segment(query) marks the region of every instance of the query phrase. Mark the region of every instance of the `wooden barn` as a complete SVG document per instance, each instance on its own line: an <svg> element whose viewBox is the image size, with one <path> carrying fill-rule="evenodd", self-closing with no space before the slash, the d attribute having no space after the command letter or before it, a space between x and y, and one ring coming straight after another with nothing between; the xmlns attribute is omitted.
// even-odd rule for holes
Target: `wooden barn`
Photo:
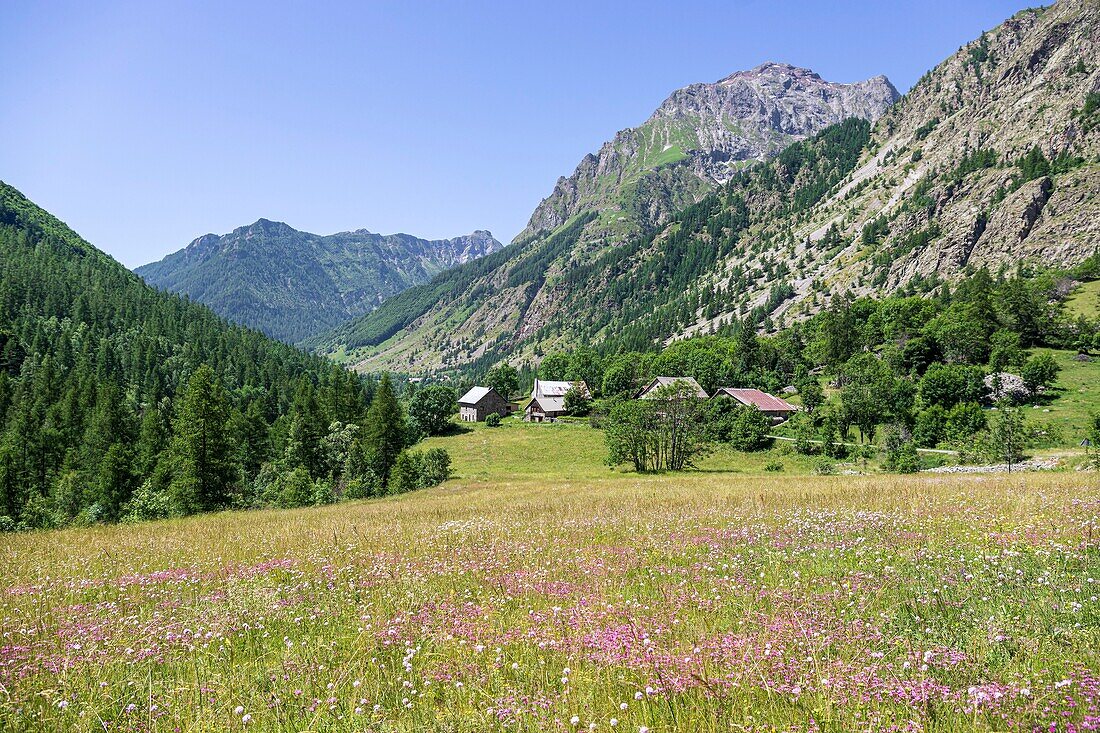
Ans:
<svg viewBox="0 0 1100 733"><path fill-rule="evenodd" d="M502 417L511 414L512 405L492 387L474 386L458 400L460 419L465 422L477 422L484 421L489 414L496 413Z"/></svg>
<svg viewBox="0 0 1100 733"><path fill-rule="evenodd" d="M534 385L530 400L525 409L524 420L530 422L543 422L550 421L567 414L564 403L566 394L572 389L577 389L590 396L588 388L584 381L549 381L536 379Z"/></svg>
<svg viewBox="0 0 1100 733"><path fill-rule="evenodd" d="M754 406L771 419L774 424L785 421L798 410L797 406L791 404L782 399L757 389L720 387L714 394L713 399L724 398L734 399L747 406Z"/></svg>

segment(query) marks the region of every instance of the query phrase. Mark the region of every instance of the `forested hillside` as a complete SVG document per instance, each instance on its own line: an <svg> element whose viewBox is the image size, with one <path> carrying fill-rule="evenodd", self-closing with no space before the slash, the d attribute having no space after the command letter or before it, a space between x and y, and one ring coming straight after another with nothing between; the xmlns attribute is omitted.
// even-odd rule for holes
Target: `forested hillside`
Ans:
<svg viewBox="0 0 1100 733"><path fill-rule="evenodd" d="M1072 267L1095 253L1100 236L1100 16L1090 0L1066 0L1048 8L1023 11L942 62L872 126L854 119L738 173L718 191L682 211L656 231L613 248L585 243L579 231L594 212L578 214L564 226L520 242L488 272L461 269L388 301L384 307L312 343L367 370L385 368L419 374L477 369L496 360L535 364L553 348L584 343L652 350L672 339L717 332L748 319L765 332L814 315L838 297L930 293L942 283L960 281L983 267L994 273L1022 265Z"/></svg>
<svg viewBox="0 0 1100 733"><path fill-rule="evenodd" d="M1028 445L1077 446L1083 439L1100 440L1100 403L1091 387L1079 391L1077 374L1096 375L1095 354L1100 351L1100 319L1083 316L1065 305L1067 293L1100 280L1100 254L1068 271L1024 268L1012 276L998 276L981 269L954 287L944 283L929 296L835 299L828 309L769 336L758 336L751 320L732 325L727 334L678 340L659 351L581 347L547 354L536 369L539 378L553 380L584 380L595 395L593 424L615 426L639 401L630 398L657 375L692 377L711 395L722 386L752 387L796 399L804 409L781 429L801 453L821 453L830 458L851 457L850 440L887 451L887 469L917 470L916 447L956 450L964 460L995 463L1018 459ZM758 450L768 444L769 423L760 419L756 428L731 400L711 400L697 408L698 437L717 443L734 442L741 450ZM495 385L504 367L496 367L482 378ZM1060 373L1071 374L1065 390L1061 388ZM1025 403L1037 409L1020 411Z"/></svg>
<svg viewBox="0 0 1100 733"><path fill-rule="evenodd" d="M425 282L440 272L499 250L502 246L487 230L445 240L426 240L405 234L383 235L361 230L323 236L297 230L284 223L263 219L222 236L208 234L193 241L186 248L135 270L147 283L171 292L187 295L232 321L255 328L274 338L293 344L373 309L386 298L413 285Z"/></svg>
<svg viewBox="0 0 1100 733"><path fill-rule="evenodd" d="M244 327L230 325L203 306L155 290L6 184L0 184L0 429L0 530L185 514L229 507L322 503L346 491L361 496L381 489L407 435L404 415L387 383L372 404L373 382ZM366 410L377 403L372 422Z"/></svg>

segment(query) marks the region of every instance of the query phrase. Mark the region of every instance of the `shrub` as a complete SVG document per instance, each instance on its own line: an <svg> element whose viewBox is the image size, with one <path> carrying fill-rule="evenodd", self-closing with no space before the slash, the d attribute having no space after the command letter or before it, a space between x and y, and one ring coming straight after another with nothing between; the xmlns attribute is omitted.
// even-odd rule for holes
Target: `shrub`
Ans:
<svg viewBox="0 0 1100 733"><path fill-rule="evenodd" d="M372 474L371 476L357 477L349 481L346 486L343 495L343 499L353 500L362 499L377 495L379 492L379 484L377 480Z"/></svg>
<svg viewBox="0 0 1100 733"><path fill-rule="evenodd" d="M9 516L5 515L0 515L0 533L16 531L17 527L16 522Z"/></svg>
<svg viewBox="0 0 1100 733"><path fill-rule="evenodd" d="M442 448L432 448L425 452L421 460L421 469L420 482L422 489L438 485L446 481L451 476L451 459L447 451Z"/></svg>
<svg viewBox="0 0 1100 733"><path fill-rule="evenodd" d="M887 470L899 473L913 473L920 470L920 460L911 436L905 427L901 425L892 425L887 429L884 440L885 457L884 466Z"/></svg>
<svg viewBox="0 0 1100 733"><path fill-rule="evenodd" d="M764 470L770 472L780 472L784 470L784 464L780 460L776 459L771 459L764 465Z"/></svg>
<svg viewBox="0 0 1100 733"><path fill-rule="evenodd" d="M52 529L58 527L59 523L48 499L40 494L34 493L28 499L24 505L20 516L19 529Z"/></svg>
<svg viewBox="0 0 1100 733"><path fill-rule="evenodd" d="M398 455L391 471L387 488L389 494L398 494L408 492L419 488L420 458L421 453L416 452L404 451Z"/></svg>
<svg viewBox="0 0 1100 733"><path fill-rule="evenodd" d="M746 451L754 451L762 449L768 444L771 425L770 419L754 406L740 408L735 415L731 427L729 439L730 445L737 450Z"/></svg>
<svg viewBox="0 0 1100 733"><path fill-rule="evenodd" d="M276 505L282 508L293 508L307 506L313 504L313 484L305 467L299 466L291 471L280 475L272 485L272 489L276 496Z"/></svg>
<svg viewBox="0 0 1100 733"><path fill-rule="evenodd" d="M335 503L335 494L333 486L331 482L325 479L320 479L312 483L311 500L312 505L318 506Z"/></svg>
<svg viewBox="0 0 1100 733"><path fill-rule="evenodd" d="M1054 384L1061 369L1054 357L1048 353L1043 353L1030 358L1023 367L1021 374L1025 384L1033 394L1040 392Z"/></svg>
<svg viewBox="0 0 1100 733"><path fill-rule="evenodd" d="M501 416L497 413L493 412L486 416L485 423L486 427L493 428L499 427L501 424Z"/></svg>
<svg viewBox="0 0 1100 733"><path fill-rule="evenodd" d="M835 463L828 458L822 457L815 461L812 469L812 473L819 476L830 475L834 475L838 472Z"/></svg>
<svg viewBox="0 0 1100 733"><path fill-rule="evenodd" d="M438 447L423 452L417 451L403 451L398 457L391 472L387 493L397 494L438 485L450 477L450 457L446 450Z"/></svg>
<svg viewBox="0 0 1100 733"><path fill-rule="evenodd" d="M130 500L123 510L122 522L134 522L158 519L167 517L170 513L170 504L167 496L162 492L155 491L151 481L146 481L134 492Z"/></svg>

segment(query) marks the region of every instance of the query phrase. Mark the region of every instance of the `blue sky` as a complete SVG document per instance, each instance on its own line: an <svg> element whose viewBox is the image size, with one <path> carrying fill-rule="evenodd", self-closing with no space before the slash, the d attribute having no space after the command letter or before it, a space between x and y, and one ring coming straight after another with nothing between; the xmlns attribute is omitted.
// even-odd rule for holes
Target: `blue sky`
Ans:
<svg viewBox="0 0 1100 733"><path fill-rule="evenodd" d="M810 67L829 80L852 82L883 72L902 92L947 55L1027 4L1002 0L814 3L784 2L461 3L387 2L143 2L5 2L0 10L4 41L0 46L0 179L12 184L129 267L153 261L207 232L222 233L265 216L318 234L358 228L439 238L486 227L504 242L521 230L536 204L583 157L620 129L640 124L670 92L691 82L712 81L769 59Z"/></svg>

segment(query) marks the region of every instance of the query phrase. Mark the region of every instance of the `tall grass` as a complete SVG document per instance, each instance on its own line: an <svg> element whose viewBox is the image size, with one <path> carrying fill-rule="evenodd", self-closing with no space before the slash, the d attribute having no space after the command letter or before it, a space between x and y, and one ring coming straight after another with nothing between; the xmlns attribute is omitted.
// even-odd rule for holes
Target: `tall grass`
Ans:
<svg viewBox="0 0 1100 733"><path fill-rule="evenodd" d="M749 477L698 473L675 476L453 481L436 489L389 499L307 510L235 513L140 525L4 536L0 542L0 725L5 730L279 731L686 730L1086 730L1099 724L1100 666L1100 486L1095 475L883 477Z"/></svg>

